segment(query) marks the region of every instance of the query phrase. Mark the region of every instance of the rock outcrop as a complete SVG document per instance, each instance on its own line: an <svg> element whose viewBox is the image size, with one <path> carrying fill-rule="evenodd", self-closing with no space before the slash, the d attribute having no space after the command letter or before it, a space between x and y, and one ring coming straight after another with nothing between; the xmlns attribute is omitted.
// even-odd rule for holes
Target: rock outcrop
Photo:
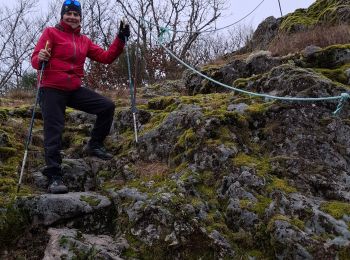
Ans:
<svg viewBox="0 0 350 260"><path fill-rule="evenodd" d="M181 80L162 83L142 88L142 104L138 105L137 114L138 143L134 139L133 115L128 107L118 107L111 135L106 139L106 147L115 155L111 161L104 161L83 155L82 148L87 142L94 118L82 112L66 110L66 128L63 138L63 175L70 192L62 195L46 194L47 179L41 172L44 164L42 126L40 116L36 120L23 186L20 193L16 195L16 182L24 148L22 143L30 117L31 106L0 108L0 259L275 259L350 259L350 138L349 103L345 103L337 115L333 114L339 103L339 96L350 90L350 45L336 45L325 48L310 45L303 52L275 58L268 51L258 51L246 56L235 56L228 64L203 66L200 70L204 74L229 86L253 93L271 95L262 98L244 94L218 86L190 71L186 71ZM265 38L256 38L264 45L271 41L278 29L285 25L285 19L268 18L259 28L270 29ZM334 4L333 14L327 11L320 19L337 14L339 21L346 20L347 1L328 1ZM321 101L276 101L271 96L314 98L319 97L336 99ZM316 1L307 11L298 10L295 15L316 9L327 1Z"/></svg>

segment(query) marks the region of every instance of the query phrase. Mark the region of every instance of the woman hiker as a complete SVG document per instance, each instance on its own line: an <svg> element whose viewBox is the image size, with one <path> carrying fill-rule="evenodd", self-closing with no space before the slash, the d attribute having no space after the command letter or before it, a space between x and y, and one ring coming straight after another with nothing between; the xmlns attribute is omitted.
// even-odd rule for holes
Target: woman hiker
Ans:
<svg viewBox="0 0 350 260"><path fill-rule="evenodd" d="M36 46L31 59L32 65L35 69L39 70L45 61L45 69L43 73L40 92L40 102L44 123L44 145L46 166L43 173L49 179L48 193L68 193L68 188L63 184L61 166L62 159L60 154L62 133L64 126L64 117L66 106L92 114L98 115L92 131L90 140L84 149L88 155L94 156L106 160L112 159L112 155L106 152L103 143L110 130L113 120L115 105L111 100L87 88L82 86L83 69L86 57L101 63L110 64L122 53L125 43L125 38L130 36L130 27L121 22L117 37L107 51L92 42L87 36L80 34L82 16L80 3L75 0L66 0L62 5L60 22L54 27L45 28ZM48 42L48 48L45 47Z"/></svg>

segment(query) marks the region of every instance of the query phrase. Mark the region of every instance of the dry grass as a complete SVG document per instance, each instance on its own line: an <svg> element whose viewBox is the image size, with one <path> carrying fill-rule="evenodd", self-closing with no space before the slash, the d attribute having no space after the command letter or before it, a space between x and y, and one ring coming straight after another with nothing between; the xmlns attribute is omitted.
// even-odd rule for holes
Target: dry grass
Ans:
<svg viewBox="0 0 350 260"><path fill-rule="evenodd" d="M244 60L251 54L249 53L241 53L235 52L233 53L225 54L225 55L218 57L209 63L212 65L221 66L222 66L235 60Z"/></svg>
<svg viewBox="0 0 350 260"><path fill-rule="evenodd" d="M0 100L0 106L9 107L18 106L26 104L30 104L34 102L35 97L36 93L36 90L29 90L17 89L13 89L15 90L11 90L4 95Z"/></svg>
<svg viewBox="0 0 350 260"><path fill-rule="evenodd" d="M344 24L330 27L318 26L305 32L301 32L292 34L284 33L279 34L271 43L268 49L272 54L274 56L286 55L290 53L298 52L302 50L306 47L311 45L315 45L320 47L324 47L337 44L348 44L350 41L350 29L349 25Z"/></svg>
<svg viewBox="0 0 350 260"><path fill-rule="evenodd" d="M130 100L130 91L129 87L124 87L114 90L106 90L100 91L102 90L97 90L98 93L111 99L112 101L117 102L117 106L120 107L125 107L130 106L131 101ZM137 89L136 92L136 105L139 105L147 103L146 102L146 100L142 99L138 93L141 91Z"/></svg>
<svg viewBox="0 0 350 260"><path fill-rule="evenodd" d="M136 174L150 180L157 179L166 179L168 175L169 171L169 168L167 164L160 162L144 162L140 161L135 164L135 166Z"/></svg>
<svg viewBox="0 0 350 260"><path fill-rule="evenodd" d="M15 89L17 90L12 90L0 99L0 107L16 107L24 105L30 105L34 104L35 100L35 96L36 94L34 90L30 91L19 90ZM94 90L104 96L109 97L114 103L115 101L118 107L128 107L131 105L129 88L121 88L114 90ZM136 101L136 105L142 105L147 103L147 100L142 98L137 92Z"/></svg>
<svg viewBox="0 0 350 260"><path fill-rule="evenodd" d="M100 94L113 100L118 99L127 99L130 97L129 88L130 87L118 87L118 88L111 90L106 89L104 90L94 90Z"/></svg>

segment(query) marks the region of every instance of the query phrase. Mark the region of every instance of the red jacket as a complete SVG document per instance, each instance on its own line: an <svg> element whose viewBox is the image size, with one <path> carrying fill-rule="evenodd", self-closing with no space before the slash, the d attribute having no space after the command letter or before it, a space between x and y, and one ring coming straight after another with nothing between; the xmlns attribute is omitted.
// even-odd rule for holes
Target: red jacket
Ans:
<svg viewBox="0 0 350 260"><path fill-rule="evenodd" d="M74 29L70 26L62 21L55 27L50 27L45 29L38 42L32 55L31 61L34 68L38 70L40 69L41 65L38 58L39 51L45 48L46 42L49 41L49 48L51 48L51 56L44 69L41 85L43 87L47 87L60 89L68 91L75 90L81 86L84 73L84 65L86 57L98 62L110 64L123 52L124 42L117 37L107 51L95 44L86 36L80 34L80 27Z"/></svg>

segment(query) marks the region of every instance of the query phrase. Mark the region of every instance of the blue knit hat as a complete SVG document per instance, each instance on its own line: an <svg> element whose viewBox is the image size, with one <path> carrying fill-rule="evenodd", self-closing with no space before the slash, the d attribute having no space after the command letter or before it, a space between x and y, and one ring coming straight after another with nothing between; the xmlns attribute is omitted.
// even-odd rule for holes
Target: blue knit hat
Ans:
<svg viewBox="0 0 350 260"><path fill-rule="evenodd" d="M63 16L66 12L73 11L77 12L80 16L81 17L82 17L82 13L81 6L80 2L76 0L65 0L62 6L61 11L61 18L62 20Z"/></svg>

